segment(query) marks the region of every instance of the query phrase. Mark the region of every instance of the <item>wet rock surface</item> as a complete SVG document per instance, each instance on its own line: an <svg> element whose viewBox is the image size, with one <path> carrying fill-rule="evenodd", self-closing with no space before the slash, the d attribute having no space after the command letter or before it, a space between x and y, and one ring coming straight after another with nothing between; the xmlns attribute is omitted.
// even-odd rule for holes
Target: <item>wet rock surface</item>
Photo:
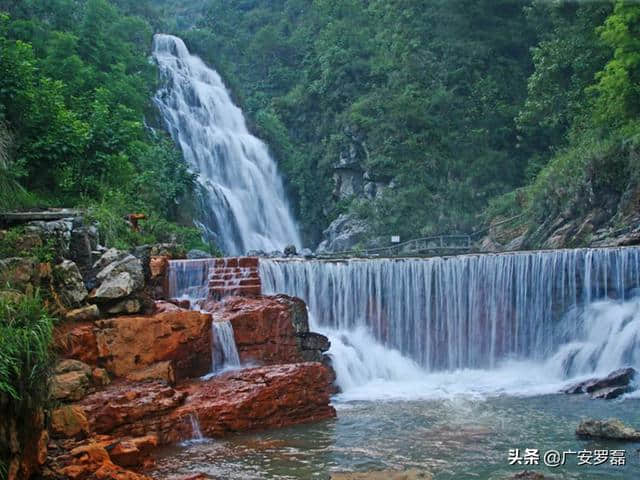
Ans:
<svg viewBox="0 0 640 480"><path fill-rule="evenodd" d="M411 470L400 471L390 470L365 472L345 473L335 473L330 475L329 480L432 480L433 476L428 472L415 469L409 469Z"/></svg>
<svg viewBox="0 0 640 480"><path fill-rule="evenodd" d="M629 367L616 370L605 377L589 379L573 385L563 390L564 393L571 394L588 394L595 399L613 399L634 390L632 382L637 373L635 369Z"/></svg>
<svg viewBox="0 0 640 480"><path fill-rule="evenodd" d="M159 362L171 361L177 379L200 376L208 373L211 367L211 319L210 315L194 311L171 311L148 316L125 316L96 322L95 332L98 352L98 360L108 371L117 376L125 376L138 370L143 370Z"/></svg>
<svg viewBox="0 0 640 480"><path fill-rule="evenodd" d="M617 419L600 420L592 419L587 419L580 422L576 430L576 435L581 438L592 438L640 442L640 432L631 427L627 426Z"/></svg>
<svg viewBox="0 0 640 480"><path fill-rule="evenodd" d="M306 308L303 300L283 295L269 297L248 298L230 297L221 302L208 304L204 309L211 310L214 321L229 321L233 327L238 353L242 362L263 365L283 364L301 362L309 360L322 361L324 351L328 350L330 344L324 335L310 334Z"/></svg>

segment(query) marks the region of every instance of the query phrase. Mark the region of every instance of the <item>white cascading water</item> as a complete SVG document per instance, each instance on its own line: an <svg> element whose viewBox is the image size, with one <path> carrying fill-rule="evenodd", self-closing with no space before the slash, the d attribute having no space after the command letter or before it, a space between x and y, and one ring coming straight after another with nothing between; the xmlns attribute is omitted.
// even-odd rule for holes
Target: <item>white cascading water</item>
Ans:
<svg viewBox="0 0 640 480"><path fill-rule="evenodd" d="M190 54L183 41L175 36L158 34L154 36L153 55L159 67L164 85L157 93L154 100L174 141L179 145L190 168L196 173L200 189L201 215L200 224L207 234L222 250L231 255L243 254L249 250L280 251L287 245L292 244L299 248L301 244L298 232L286 200L281 178L266 145L248 131L242 111L232 102L230 95L217 72L210 68L199 58Z"/></svg>
<svg viewBox="0 0 640 480"><path fill-rule="evenodd" d="M212 356L212 372L228 371L239 368L241 364L235 340L233 327L229 321L214 322L212 324L212 331L215 344L215 352Z"/></svg>
<svg viewBox="0 0 640 480"><path fill-rule="evenodd" d="M308 303L315 330L326 334L333 343L330 352L344 399L357 399L446 396L457 393L489 393L538 394L557 391L570 380L608 372L622 366L640 367L640 301L633 297L640 284L640 249L635 248L565 250L423 259L326 261L261 260L260 269L264 293L284 293L301 297Z"/></svg>
<svg viewBox="0 0 640 480"><path fill-rule="evenodd" d="M168 278L168 298L179 300L187 300L191 309L200 310L207 299L209 292L209 281L216 264L217 258L209 259L183 260L173 260L169 262L167 274ZM240 368L241 364L235 341L233 327L229 321L212 321L211 331L213 340L212 347L212 369L211 374L217 374L226 371Z"/></svg>

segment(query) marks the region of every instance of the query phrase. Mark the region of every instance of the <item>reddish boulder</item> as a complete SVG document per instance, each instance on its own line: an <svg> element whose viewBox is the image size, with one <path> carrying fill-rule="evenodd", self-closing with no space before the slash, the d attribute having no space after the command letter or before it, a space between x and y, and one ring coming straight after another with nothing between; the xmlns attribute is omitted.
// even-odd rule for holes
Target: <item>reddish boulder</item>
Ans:
<svg viewBox="0 0 640 480"><path fill-rule="evenodd" d="M94 433L109 434L118 427L125 426L124 430L128 430L130 425L144 419L154 418L165 415L183 403L185 397L185 393L177 391L162 382L150 382L138 383L118 382L97 393L90 395L77 405L81 408L89 422L90 430ZM145 436L148 432L144 432L138 436Z"/></svg>
<svg viewBox="0 0 640 480"><path fill-rule="evenodd" d="M52 471L66 479L77 480L153 480L146 476L141 475L117 465L113 462L105 447L104 442L97 442L92 440L87 443L78 445L73 448L67 453L61 453L51 458L49 463Z"/></svg>
<svg viewBox="0 0 640 480"><path fill-rule="evenodd" d="M214 321L230 321L233 327L237 348L242 363L257 363L263 365L283 364L322 360L322 351L326 351L329 347L328 341L309 341L309 328L306 307L303 301L297 298L280 295L254 298L238 297L231 297L222 302L209 302L204 309L212 312Z"/></svg>
<svg viewBox="0 0 640 480"><path fill-rule="evenodd" d="M96 334L99 362L110 372L116 376L125 376L133 372L146 369L159 362L171 361L176 380L200 376L209 372L211 367L211 319L210 315L194 311L170 311L150 316L136 316L120 317L97 322Z"/></svg>
<svg viewBox="0 0 640 480"><path fill-rule="evenodd" d="M208 381L190 382L179 388L189 393L187 402L172 413L168 420L175 425L170 434L179 436L166 439L172 441L191 437L191 418L195 416L199 421L201 430L206 436L217 437L233 432L283 427L295 424L317 421L335 417L335 410L330 404L332 389L333 374L330 369L319 363L302 363L296 364L264 367L235 371L214 378Z"/></svg>

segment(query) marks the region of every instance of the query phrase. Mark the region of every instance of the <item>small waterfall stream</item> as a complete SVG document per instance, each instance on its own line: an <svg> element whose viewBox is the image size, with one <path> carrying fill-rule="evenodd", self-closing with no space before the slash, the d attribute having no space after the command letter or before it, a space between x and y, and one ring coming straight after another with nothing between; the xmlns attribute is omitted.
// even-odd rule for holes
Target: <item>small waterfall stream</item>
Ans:
<svg viewBox="0 0 640 480"><path fill-rule="evenodd" d="M242 111L234 104L218 73L205 65L203 61L190 53L182 40L174 36L157 34L153 42L153 56L159 67L164 84L154 98L169 132L180 147L188 164L197 175L200 192L200 224L207 236L230 255L241 254L249 250L282 251L286 245L293 244L299 248L301 244L297 229L285 197L284 190L276 165L265 144L248 131Z"/></svg>
<svg viewBox="0 0 640 480"><path fill-rule="evenodd" d="M212 322L212 330L215 346L212 356L212 372L216 373L222 371L231 370L239 368L241 364L235 341L233 327L229 321L215 322Z"/></svg>

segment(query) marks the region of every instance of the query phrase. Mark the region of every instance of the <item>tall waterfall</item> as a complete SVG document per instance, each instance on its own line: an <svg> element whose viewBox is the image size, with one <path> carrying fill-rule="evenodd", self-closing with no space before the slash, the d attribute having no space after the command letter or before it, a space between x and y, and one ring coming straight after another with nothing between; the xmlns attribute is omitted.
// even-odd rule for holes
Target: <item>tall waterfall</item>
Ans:
<svg viewBox="0 0 640 480"><path fill-rule="evenodd" d="M201 216L200 223L207 235L228 254L242 254L249 250L279 251L289 244L300 246L299 234L287 204L281 179L265 144L249 133L241 110L234 104L218 73L206 66L202 60L190 54L182 39L169 35L154 35L153 55L160 69L164 85L157 93L154 99L173 138L180 147L188 164L197 175L200 190Z"/></svg>
<svg viewBox="0 0 640 480"><path fill-rule="evenodd" d="M519 380L537 375L544 380L561 380L597 372L608 373L611 369L625 365L640 366L640 301L633 299L640 282L640 249L635 248L564 250L424 259L324 261L262 260L260 266L264 292L291 294L304 299L316 324L314 328L331 336L333 361L343 390L375 380L405 381L457 371L457 382L469 375L470 382ZM515 370L504 371L498 380L495 370L521 362Z"/></svg>

